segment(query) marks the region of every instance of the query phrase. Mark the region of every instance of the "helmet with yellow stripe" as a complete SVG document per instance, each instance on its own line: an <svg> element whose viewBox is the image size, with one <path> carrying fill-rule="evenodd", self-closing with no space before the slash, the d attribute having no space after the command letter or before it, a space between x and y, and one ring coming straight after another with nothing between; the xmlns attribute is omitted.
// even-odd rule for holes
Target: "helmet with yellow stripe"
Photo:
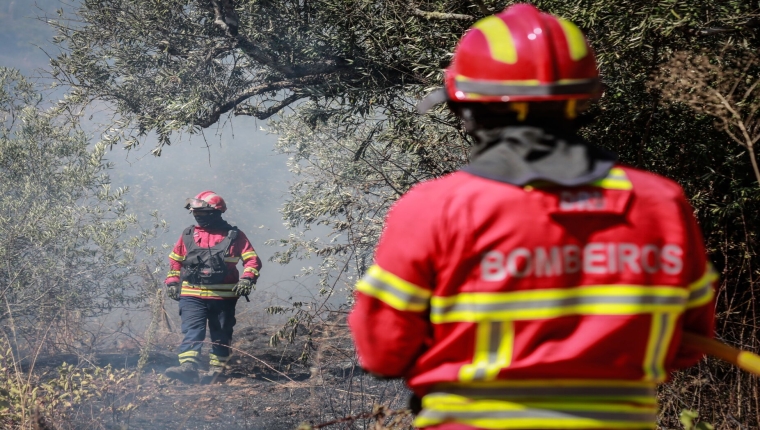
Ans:
<svg viewBox="0 0 760 430"><path fill-rule="evenodd" d="M516 4L498 14L487 17L475 23L465 34L456 47L452 62L444 74L445 88L436 94L432 94L418 106L421 111L427 110L435 103L445 101L457 103L484 102L508 103L518 118L527 116L527 102L559 102L550 105L562 107L562 112L573 118L575 114L577 101L598 98L602 89L594 53L580 29L571 22L540 11L530 4Z"/></svg>

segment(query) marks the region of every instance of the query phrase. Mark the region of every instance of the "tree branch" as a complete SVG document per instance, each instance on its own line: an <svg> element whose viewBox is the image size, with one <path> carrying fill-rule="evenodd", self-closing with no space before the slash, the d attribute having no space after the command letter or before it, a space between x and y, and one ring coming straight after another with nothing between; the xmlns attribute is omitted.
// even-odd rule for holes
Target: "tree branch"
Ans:
<svg viewBox="0 0 760 430"><path fill-rule="evenodd" d="M279 90L307 85L319 82L323 79L324 74L319 74L305 77L274 82L250 87L212 109L207 116L199 118L193 123L203 128L207 128L217 122L222 114L226 113L235 108L247 99L256 95ZM280 109L286 106L285 105L279 108ZM291 103L297 99L290 101Z"/></svg>
<svg viewBox="0 0 760 430"><path fill-rule="evenodd" d="M446 20L475 21L475 17L468 15L463 14L449 13L433 12L423 11L417 8L413 8L412 11L413 14L427 19Z"/></svg>
<svg viewBox="0 0 760 430"><path fill-rule="evenodd" d="M744 29L755 29L760 28L760 19L756 17L753 17L743 23L741 23L731 28L723 27L710 27L699 29L698 33L702 35L708 35L724 33L731 33L738 32Z"/></svg>
<svg viewBox="0 0 760 430"><path fill-rule="evenodd" d="M230 38L234 40L235 46L240 49L250 57L260 63L277 71L282 74L287 78L296 78L321 73L330 73L347 67L350 64L341 64L341 59L328 59L320 64L300 65L288 65L280 64L275 58L244 35L238 33L239 20L232 4L232 0L211 0L211 4L214 12L214 24L218 27Z"/></svg>
<svg viewBox="0 0 760 430"><path fill-rule="evenodd" d="M742 118L736 110L734 109L726 98L716 90L712 89L712 90L721 101L734 118L738 127L742 133L751 163L757 181L760 185L760 167L757 162L753 144L754 142Z"/></svg>
<svg viewBox="0 0 760 430"><path fill-rule="evenodd" d="M307 96L296 93L289 96L277 103L265 109L259 109L252 106L239 106L235 108L234 115L239 116L239 115L252 116L258 119L263 120L267 119L289 105L302 98Z"/></svg>
<svg viewBox="0 0 760 430"><path fill-rule="evenodd" d="M214 23L225 31L228 35L233 36L238 35L239 20L231 0L211 0L215 16Z"/></svg>

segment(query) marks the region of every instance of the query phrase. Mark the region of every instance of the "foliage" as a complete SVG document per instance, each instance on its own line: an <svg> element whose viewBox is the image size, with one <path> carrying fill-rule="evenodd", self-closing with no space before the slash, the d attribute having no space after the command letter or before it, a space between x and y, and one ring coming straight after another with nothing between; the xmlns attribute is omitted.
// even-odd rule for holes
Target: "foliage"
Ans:
<svg viewBox="0 0 760 430"><path fill-rule="evenodd" d="M679 419L683 426L685 430L714 430L714 428L711 424L699 421L695 423L699 415L696 411L690 410L682 410L679 416Z"/></svg>
<svg viewBox="0 0 760 430"><path fill-rule="evenodd" d="M466 160L467 148L454 128L440 124L433 118L409 114L392 118L348 118L337 115L312 126L308 118L320 109L314 103L300 106L298 112L273 124L272 131L280 136L278 146L280 150L291 155L290 164L292 170L307 179L291 186L291 198L282 209L286 225L292 229L308 230L314 225L329 226L330 236L329 241L303 239L303 234L268 243L284 245L287 249L276 255L275 260L285 264L296 256L318 255L324 259L320 270L320 292L324 294L333 290L335 285L327 274L355 276L364 272L371 263L372 250L381 233L384 215L392 203L414 184L455 170ZM398 134L397 130L408 127L415 128L415 135Z"/></svg>
<svg viewBox="0 0 760 430"><path fill-rule="evenodd" d="M757 180L760 184L760 168L758 168L754 146L760 139L760 82L758 64L760 57L756 52L740 49L735 52L722 52L720 56L696 55L685 52L678 52L659 72L657 78L653 83L662 87L663 101L686 104L697 113L713 117L717 128L726 133L733 141L746 149Z"/></svg>
<svg viewBox="0 0 760 430"><path fill-rule="evenodd" d="M131 147L150 132L158 133L160 146L176 141L175 133L193 133L237 115L266 119L280 112L280 120L271 126L281 137L280 148L292 155L291 168L302 175L282 213L294 234L279 242L284 246L279 261L317 254L324 257L320 287L326 294L351 285L366 266L390 203L415 183L448 173L465 163L468 140L457 121L442 107L423 117L413 113L415 100L441 82L441 73L459 36L478 18L500 10L513 1L425 0L415 1L326 0L322 1L218 0L144 1L86 0L77 14L78 22L58 21L58 40L63 52L52 61L54 76L73 91L59 109L74 112L94 100L107 101L121 121L106 142ZM723 277L719 295L719 333L724 340L755 350L760 349L756 299L758 271L757 238L760 189L754 179L750 156L715 125L709 111L696 111L672 98L663 83L648 84L677 55L725 59L728 65L759 50L760 6L753 0L708 1L704 0L534 0L534 5L572 20L586 31L597 53L607 92L588 114L584 136L593 143L619 152L622 161L678 180L692 201L704 231L711 257ZM700 411L718 426L729 417L747 420L759 413L750 396L758 381L712 363L680 378L712 378L710 391L702 384L688 384L690 394L672 391L682 404L665 410L662 426L678 426L678 410L703 404ZM748 89L756 79L755 71L739 67ZM708 79L692 95L722 86ZM690 107L705 105L700 95Z"/></svg>
<svg viewBox="0 0 760 430"><path fill-rule="evenodd" d="M116 414L128 413L138 407L140 402L146 400L126 395L134 391L135 372L124 369L114 369L110 366L82 368L65 362L58 367L56 376L44 380L22 369L7 341L0 341L0 409L0 424L5 428L25 428L32 415L38 412L44 416L55 421L65 421L76 413L77 408L84 403L97 404L95 413L102 418Z"/></svg>
<svg viewBox="0 0 760 430"><path fill-rule="evenodd" d="M141 229L135 216L128 213L122 198L127 189L112 188L107 172L110 166L105 160L106 146L99 143L90 150L88 138L72 124L66 125L40 108L41 97L33 85L13 69L0 68L0 244L0 292L2 332L21 348L38 343L29 336L37 335L68 351L95 341L84 329L89 318L107 313L117 307L141 302L143 298L139 288L132 288L141 281L133 276L137 257L154 252L146 243L160 226L159 219L150 229Z"/></svg>
<svg viewBox="0 0 760 430"><path fill-rule="evenodd" d="M77 23L70 23L62 17L57 24L59 35L55 38L64 52L51 61L54 77L74 89L62 106L70 108L98 99L110 102L119 113L119 129L129 129L112 135L112 144L122 141L128 147L136 145L138 138L153 130L159 135L159 145L153 153L159 154L174 132L196 133L219 122L222 114L245 115L265 119L299 100L306 99L347 107L350 112L360 115L389 106L392 101L404 96L407 85L431 85L437 81L439 63L445 59L450 45L465 27L466 23L454 28L441 22L433 33L426 20L409 16L409 3L405 1L285 1L231 0L154 2L147 0L133 1L87 0L77 13ZM427 40L425 46L412 43L420 38Z"/></svg>

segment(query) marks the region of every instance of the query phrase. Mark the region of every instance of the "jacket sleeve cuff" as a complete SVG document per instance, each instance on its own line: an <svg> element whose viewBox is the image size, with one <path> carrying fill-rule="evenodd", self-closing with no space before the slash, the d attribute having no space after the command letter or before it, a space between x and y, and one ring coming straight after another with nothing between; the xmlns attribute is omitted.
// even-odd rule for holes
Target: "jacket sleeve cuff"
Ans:
<svg viewBox="0 0 760 430"><path fill-rule="evenodd" d="M241 277L244 278L248 279L252 279L254 281L258 278L259 274L259 271L255 268L245 268Z"/></svg>

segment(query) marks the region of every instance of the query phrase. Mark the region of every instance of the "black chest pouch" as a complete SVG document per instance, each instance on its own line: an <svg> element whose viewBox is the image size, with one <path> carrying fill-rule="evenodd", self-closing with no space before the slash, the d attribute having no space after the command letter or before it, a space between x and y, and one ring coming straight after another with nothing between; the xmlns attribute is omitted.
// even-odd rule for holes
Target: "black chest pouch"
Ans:
<svg viewBox="0 0 760 430"><path fill-rule="evenodd" d="M222 241L210 248L204 248L197 245L194 239L195 227L191 226L183 232L183 240L186 250L186 255L181 269L180 276L182 281L186 281L192 285L203 285L222 284L228 273L227 266L225 262L225 258L229 252L229 248L237 236L238 231L236 227L232 227L228 232L227 236Z"/></svg>

